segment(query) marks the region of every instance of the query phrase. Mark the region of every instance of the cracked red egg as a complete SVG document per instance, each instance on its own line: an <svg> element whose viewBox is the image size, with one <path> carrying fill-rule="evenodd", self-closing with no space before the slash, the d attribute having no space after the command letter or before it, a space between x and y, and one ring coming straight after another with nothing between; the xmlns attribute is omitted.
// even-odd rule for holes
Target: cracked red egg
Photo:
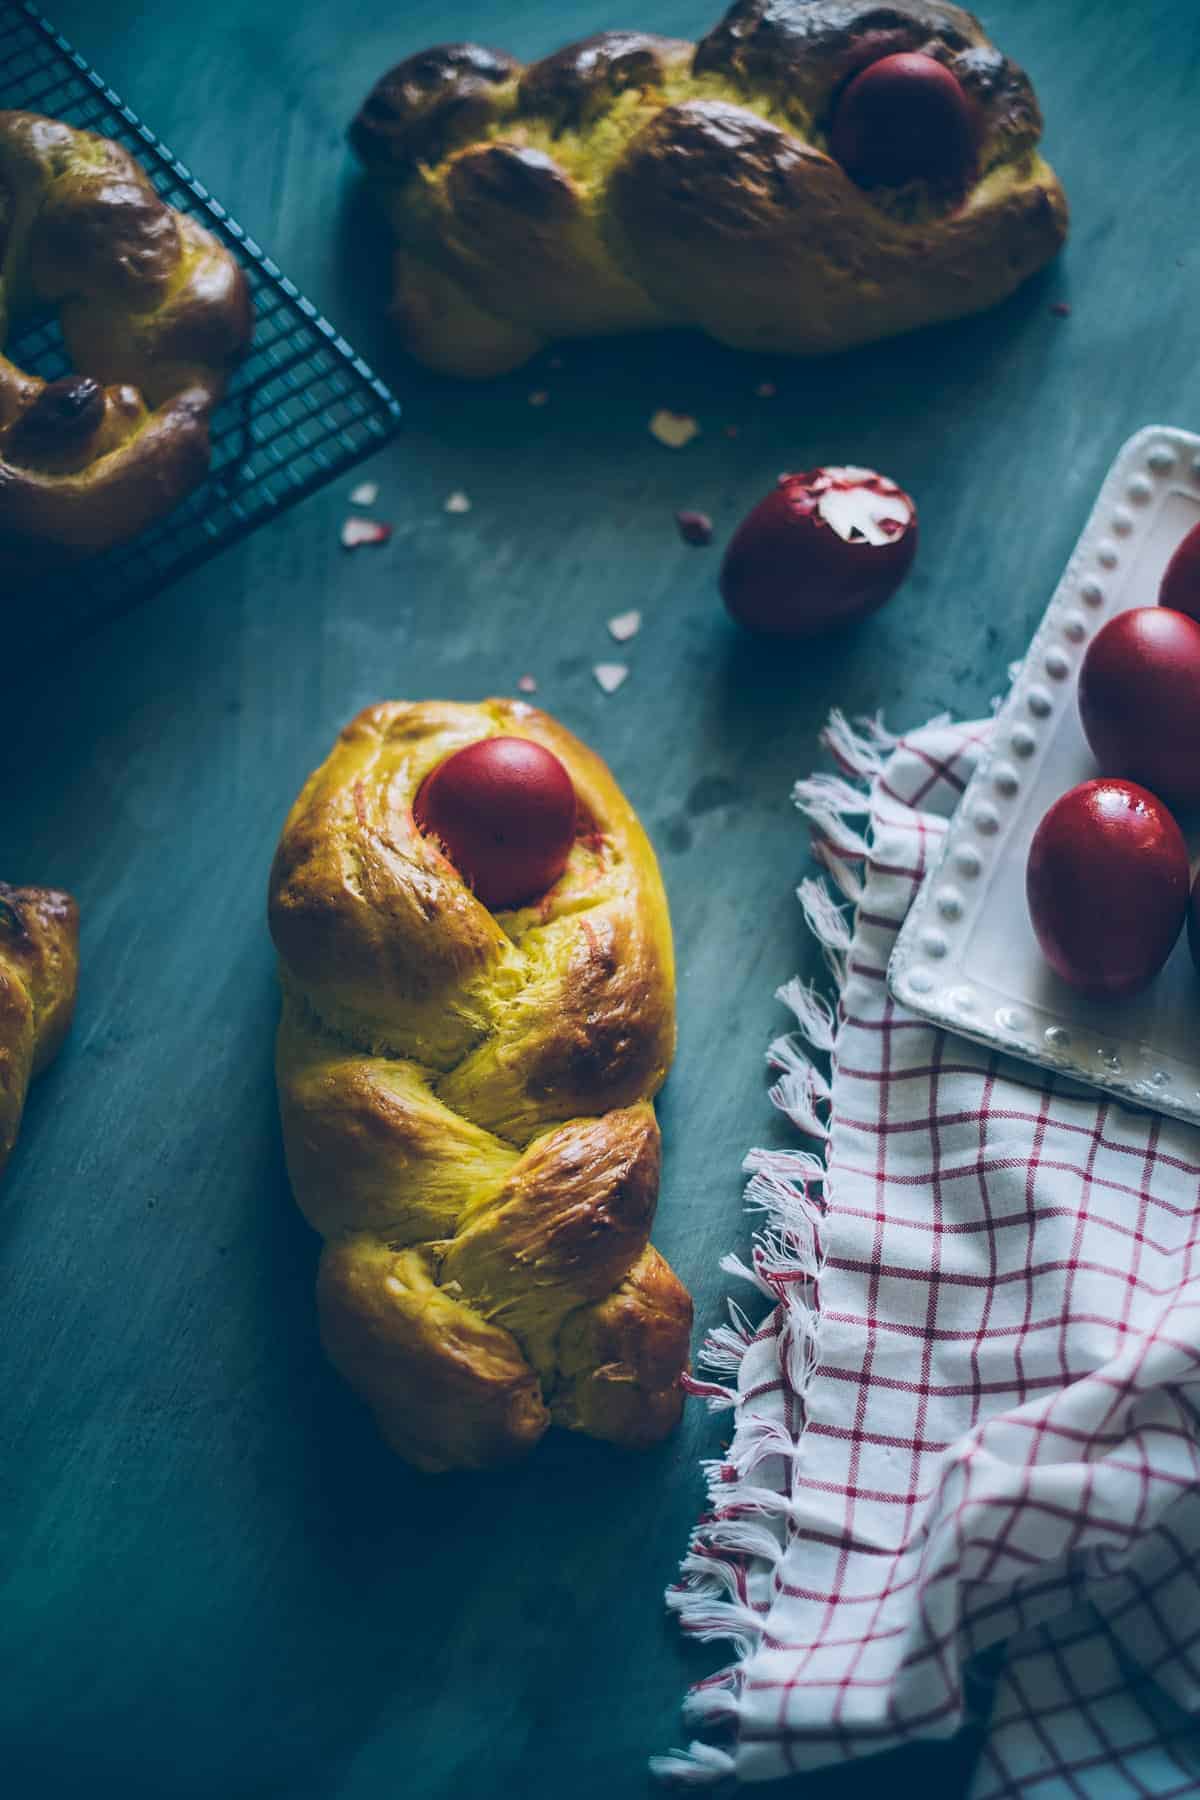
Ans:
<svg viewBox="0 0 1200 1800"><path fill-rule="evenodd" d="M796 639L810 638L835 629L878 609L892 597L909 571L916 551L918 535L916 504L895 482L867 468L834 466L780 476L777 486L742 520L726 551L720 574L720 590L729 613L748 630L768 635Z"/></svg>

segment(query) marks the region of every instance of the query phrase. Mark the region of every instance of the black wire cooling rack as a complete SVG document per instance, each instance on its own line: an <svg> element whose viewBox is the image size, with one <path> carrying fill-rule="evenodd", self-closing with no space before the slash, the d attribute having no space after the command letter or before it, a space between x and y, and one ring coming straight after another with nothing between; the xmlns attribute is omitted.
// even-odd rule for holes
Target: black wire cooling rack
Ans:
<svg viewBox="0 0 1200 1800"><path fill-rule="evenodd" d="M63 621L78 628L122 609L212 556L387 442L399 425L400 405L350 346L227 212L34 8L20 0L0 0L0 107L40 112L117 140L135 155L168 205L198 216L237 256L247 275L255 308L255 339L213 420L209 478L185 502L134 540L90 560L57 586ZM17 333L2 348L19 366L49 381L69 370L56 322L45 321Z"/></svg>

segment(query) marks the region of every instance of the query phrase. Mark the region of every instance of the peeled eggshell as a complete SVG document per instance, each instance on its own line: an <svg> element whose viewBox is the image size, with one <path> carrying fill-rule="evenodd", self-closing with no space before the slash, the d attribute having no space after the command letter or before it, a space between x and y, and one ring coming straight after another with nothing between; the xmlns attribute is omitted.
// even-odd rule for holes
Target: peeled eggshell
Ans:
<svg viewBox="0 0 1200 1800"><path fill-rule="evenodd" d="M695 547L704 547L711 543L713 535L712 519L706 514L697 510L683 509L676 513L676 521L679 533L684 542Z"/></svg>
<svg viewBox="0 0 1200 1800"><path fill-rule="evenodd" d="M628 664L613 662L602 662L594 665L592 671L594 678L605 694L612 695L624 684L630 673Z"/></svg>
<svg viewBox="0 0 1200 1800"><path fill-rule="evenodd" d="M1174 553L1163 577L1159 592L1160 605L1200 620L1200 524L1196 524L1182 541Z"/></svg>
<svg viewBox="0 0 1200 1800"><path fill-rule="evenodd" d="M1178 823L1160 799L1134 782L1106 778L1082 783L1057 800L1038 825L1028 856L1026 886L1030 918L1044 958L1062 979L1089 996L1114 999L1132 996L1149 985L1167 960L1183 926L1189 893L1188 853Z"/></svg>
<svg viewBox="0 0 1200 1800"><path fill-rule="evenodd" d="M418 830L437 840L446 855L484 904L494 909L514 907L542 895L558 880L567 862L576 832L576 798L571 779L561 761L546 748L526 738L499 736L478 741L454 753L437 765L421 784L412 807Z"/></svg>
<svg viewBox="0 0 1200 1800"><path fill-rule="evenodd" d="M340 534L340 540L344 548L351 549L386 542L391 536L392 527L379 521L352 515L344 521Z"/></svg>
<svg viewBox="0 0 1200 1800"><path fill-rule="evenodd" d="M632 639L641 630L642 618L640 611L631 610L608 619L607 628L614 640L620 643Z"/></svg>
<svg viewBox="0 0 1200 1800"><path fill-rule="evenodd" d="M1079 710L1087 740L1103 771L1137 780L1172 803L1187 806L1200 801L1200 623L1184 614L1161 606L1133 608L1115 616L1096 634L1081 665L1078 693Z"/></svg>
<svg viewBox="0 0 1200 1800"><path fill-rule="evenodd" d="M918 536L916 505L895 483L871 470L847 466L781 475L775 490L756 506L737 529L725 553L720 576L721 594L731 615L750 630L779 637L808 638L836 628L885 604L903 581L915 555Z"/></svg>

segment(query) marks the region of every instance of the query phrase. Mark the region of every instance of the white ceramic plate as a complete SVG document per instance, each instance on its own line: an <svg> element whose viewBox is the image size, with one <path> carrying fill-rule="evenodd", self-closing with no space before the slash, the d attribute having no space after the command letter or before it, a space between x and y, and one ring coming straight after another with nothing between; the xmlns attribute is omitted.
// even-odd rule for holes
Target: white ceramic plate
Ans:
<svg viewBox="0 0 1200 1800"><path fill-rule="evenodd" d="M1156 982L1144 995L1121 1003L1088 1001L1052 974L1038 950L1025 904L1025 866L1032 835L1049 805L1068 788L1099 773L1082 733L1076 702L1076 678L1087 644L1107 620L1130 607L1155 603L1162 574L1174 549L1200 517L1200 437L1172 428L1147 428L1124 445L1106 479L1098 500L997 720L993 738L950 825L940 862L923 885L897 941L889 969L890 990L906 1007L953 1031L1173 1116L1200 1123L1200 985L1183 936ZM1194 854L1200 839L1192 830L1188 841Z"/></svg>

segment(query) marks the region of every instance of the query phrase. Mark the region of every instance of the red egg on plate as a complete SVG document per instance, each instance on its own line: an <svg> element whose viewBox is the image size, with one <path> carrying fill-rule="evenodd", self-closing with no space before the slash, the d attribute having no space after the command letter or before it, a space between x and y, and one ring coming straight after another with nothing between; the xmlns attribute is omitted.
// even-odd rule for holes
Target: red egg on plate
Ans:
<svg viewBox="0 0 1200 1800"><path fill-rule="evenodd" d="M1159 606L1133 608L1115 616L1099 632L1087 650L1080 672L1078 697L1081 720L1090 747L1105 773L1130 777L1176 805L1189 806L1200 802L1200 623L1178 611Z"/></svg>
<svg viewBox="0 0 1200 1800"><path fill-rule="evenodd" d="M1159 602L1161 606L1178 611L1200 620L1200 524L1196 524L1173 553L1159 588Z"/></svg>
<svg viewBox="0 0 1200 1800"><path fill-rule="evenodd" d="M1143 991L1160 971L1178 939L1188 909L1190 878L1187 850L1179 826L1167 807L1150 791L1130 781L1105 778L1082 783L1059 798L1045 814L1032 840L1027 865L1026 888L1030 918L1043 955L1062 980L1091 997L1120 999Z"/></svg>

